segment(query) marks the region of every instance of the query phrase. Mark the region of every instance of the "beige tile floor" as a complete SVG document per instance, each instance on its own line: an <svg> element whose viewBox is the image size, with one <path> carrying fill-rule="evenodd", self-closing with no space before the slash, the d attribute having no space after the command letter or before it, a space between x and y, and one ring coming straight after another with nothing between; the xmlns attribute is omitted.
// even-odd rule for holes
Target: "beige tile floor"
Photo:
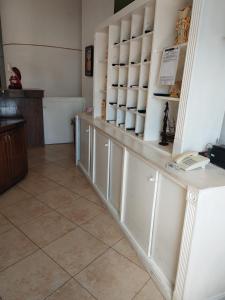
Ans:
<svg viewBox="0 0 225 300"><path fill-rule="evenodd" d="M88 182L79 169L74 166L72 145L51 145L44 148L29 149L29 175L16 186L0 196L0 300L80 300L90 299L108 300L164 300L149 275L144 269L135 252Z"/></svg>

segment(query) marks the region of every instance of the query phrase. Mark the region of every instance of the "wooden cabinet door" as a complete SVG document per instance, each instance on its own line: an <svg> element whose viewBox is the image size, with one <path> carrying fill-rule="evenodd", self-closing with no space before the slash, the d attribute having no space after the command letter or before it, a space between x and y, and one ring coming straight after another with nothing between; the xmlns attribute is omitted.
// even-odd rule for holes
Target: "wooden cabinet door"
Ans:
<svg viewBox="0 0 225 300"><path fill-rule="evenodd" d="M16 181L23 177L26 173L28 168L27 155L26 142L24 126L18 126L17 128L9 132L10 153L11 167L11 180Z"/></svg>
<svg viewBox="0 0 225 300"><path fill-rule="evenodd" d="M176 277L178 261L179 256L181 239L183 227L184 217L186 205L186 190L173 181L166 177L160 174L159 179L157 195L157 201L154 225L153 242L151 257L154 262L161 271L173 287Z"/></svg>
<svg viewBox="0 0 225 300"><path fill-rule="evenodd" d="M121 197L122 186L123 170L123 163L124 155L123 148L116 143L111 140L110 145L110 161L109 182L109 201L117 212L120 215Z"/></svg>
<svg viewBox="0 0 225 300"><path fill-rule="evenodd" d="M9 150L9 137L7 133L4 133L0 134L0 192L2 192L10 185L11 177L10 161Z"/></svg>
<svg viewBox="0 0 225 300"><path fill-rule="evenodd" d="M153 212L154 208L155 196L157 177L157 172L144 161L135 155L129 152L128 154L126 174L126 185L125 196L124 211L122 220L125 226L131 235L145 252L148 256L149 252L149 247L150 237L152 232L153 222Z"/></svg>
<svg viewBox="0 0 225 300"><path fill-rule="evenodd" d="M80 163L88 175L90 172L90 127L88 123L85 120L81 119L80 120Z"/></svg>
<svg viewBox="0 0 225 300"><path fill-rule="evenodd" d="M102 194L105 199L107 199L108 195L108 175L109 155L109 139L104 135L97 130L95 130L95 140L94 161L94 182L97 187Z"/></svg>

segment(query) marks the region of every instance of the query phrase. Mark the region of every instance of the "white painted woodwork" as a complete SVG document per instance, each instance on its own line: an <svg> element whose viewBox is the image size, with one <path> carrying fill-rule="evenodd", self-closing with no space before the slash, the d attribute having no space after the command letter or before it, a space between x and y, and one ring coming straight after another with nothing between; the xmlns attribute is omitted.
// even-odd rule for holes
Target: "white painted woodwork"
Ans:
<svg viewBox="0 0 225 300"><path fill-rule="evenodd" d="M88 178L136 250L147 270L151 273L151 277L155 280L166 300L203 300L208 299L212 300L223 299L225 295L224 279L225 269L223 262L225 250L225 242L223 238L224 219L223 214L225 207L224 199L225 195L225 170L211 165L207 166L205 170L198 170L189 172L179 171L167 167L167 163L171 160L171 156L159 151L147 143L135 139L119 129L87 114L80 114L78 118L85 120L94 131L98 132L98 138L93 140L94 158L94 174L104 174L107 179L107 154L99 154L100 164L95 162L95 155L96 149L103 148L105 142L116 145L120 154L122 148L124 149L122 177L121 196L121 217L117 212L114 205L118 195L117 185L106 179L107 191L112 192L109 197L107 192L105 196L94 179L89 176ZM117 157L121 157L113 146L108 153L109 162L111 162L110 168L116 164L115 174L120 174L118 170ZM151 188L143 181L143 177L148 174L156 174L156 186L149 175L149 183L154 184ZM102 156L104 163L102 167L101 160Z"/></svg>
<svg viewBox="0 0 225 300"><path fill-rule="evenodd" d="M225 78L225 20L224 16L225 4L224 0L218 0L216 6L209 0L137 0L127 7L107 20L97 28L95 42L96 55L95 59L94 116L98 118L101 114L101 101L106 98L106 121L113 121L113 126L118 126L122 123L125 129L135 128L131 131L126 131L127 135L131 135L153 143L157 147L162 127L162 120L166 101L169 101L170 113L170 120L175 120L176 128L174 144L169 147L164 147L163 150L174 155L187 150L202 151L208 143L215 143L220 137L225 109L225 99L223 85ZM159 85L158 77L163 49L174 46L176 33L175 28L179 10L187 5L192 5L192 13L191 24L188 43L180 45L181 57L178 68L177 80L182 80L181 96L178 102L173 98L154 97L155 92L169 92L168 87ZM141 118L137 110L147 110ZM127 65L112 67L115 63L124 63ZM121 84L126 86L111 87L113 84ZM145 34L145 29L151 29L152 32ZM128 107L137 107L131 112ZM133 88L129 86L134 84L139 86ZM131 66L132 60L138 63ZM149 87L143 90L143 85L147 85ZM106 60L105 64L99 63ZM205 49L212 49L206 52ZM125 105L121 109L120 105Z"/></svg>
<svg viewBox="0 0 225 300"><path fill-rule="evenodd" d="M123 159L124 157L123 148L118 144L113 141L111 141L110 146L110 163L109 184L109 201L112 205L117 212L120 216L121 198L122 183L123 167Z"/></svg>
<svg viewBox="0 0 225 300"><path fill-rule="evenodd" d="M135 239L145 252L147 255L149 250L149 242L150 240L152 219L154 208L154 202L155 192L157 180L157 171L151 167L135 155L129 152L127 162L127 174L125 186L126 186L125 197L123 222L134 239Z"/></svg>
<svg viewBox="0 0 225 300"><path fill-rule="evenodd" d="M175 282L178 262L182 232L184 219L184 215L186 206L186 190L173 181L160 174L158 183L157 200L156 211L154 223L153 243L151 251L151 257L154 262L166 277L172 286L174 286Z"/></svg>
<svg viewBox="0 0 225 300"><path fill-rule="evenodd" d="M90 166L90 126L85 120L81 119L80 120L80 163L86 172L88 174L89 174Z"/></svg>
<svg viewBox="0 0 225 300"><path fill-rule="evenodd" d="M224 83L225 79L225 0L136 0L100 25L96 30L95 43L94 117L83 114L78 115L93 127L95 132L93 143L94 158L93 165L93 185L131 242L145 266L167 300L221 300L225 298L225 264L223 263L225 255L225 241L223 231L225 227L224 215L225 207L225 170L209 164L206 169L187 172L170 168L170 163L173 155L188 150L203 150L207 143L213 143L220 137L225 109ZM192 17L188 43L180 45L182 58L178 70L178 75L182 77L182 87L179 101L153 96L157 92L167 92L168 88L159 85L158 76L163 49L175 45L175 28L178 10L192 3ZM176 122L175 142L167 147L158 146L162 124L163 112L166 100L170 103L171 113ZM100 119L102 99L106 99L106 120ZM137 105L137 109L146 109L146 113L142 114L129 108ZM111 66L122 62L126 66ZM112 88L112 84L126 85ZM136 65L131 65L131 61L137 61ZM146 28L153 31L146 34ZM129 85L139 85L133 89ZM142 88L147 83L149 88ZM135 135L142 133L143 137Z"/></svg>
<svg viewBox="0 0 225 300"><path fill-rule="evenodd" d="M109 150L110 144L108 137L103 134L99 131L95 129L95 143L94 148L95 146L94 155L94 164L95 168L94 173L94 183L105 198L106 200L108 197L108 180L109 160Z"/></svg>

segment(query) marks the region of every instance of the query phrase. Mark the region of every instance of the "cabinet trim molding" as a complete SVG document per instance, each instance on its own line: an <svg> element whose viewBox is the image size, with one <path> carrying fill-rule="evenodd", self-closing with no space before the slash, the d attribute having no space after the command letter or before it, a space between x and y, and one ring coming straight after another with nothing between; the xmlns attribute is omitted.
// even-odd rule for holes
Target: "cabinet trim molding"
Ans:
<svg viewBox="0 0 225 300"><path fill-rule="evenodd" d="M179 261L178 263L178 267L175 287L173 299L175 300L179 300L183 299L184 290L187 272L189 260L191 249L192 236L193 234L195 224L197 207L199 194L199 190L193 187L189 186L188 188L187 195L187 203L184 221L184 224L181 244Z"/></svg>

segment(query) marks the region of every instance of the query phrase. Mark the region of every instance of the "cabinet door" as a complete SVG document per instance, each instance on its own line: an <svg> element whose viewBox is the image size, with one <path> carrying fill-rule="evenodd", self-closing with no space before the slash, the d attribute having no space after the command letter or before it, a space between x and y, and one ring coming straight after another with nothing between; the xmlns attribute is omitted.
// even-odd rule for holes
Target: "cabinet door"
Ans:
<svg viewBox="0 0 225 300"><path fill-rule="evenodd" d="M184 216L186 204L186 190L168 178L164 176L160 175L159 177L158 192L154 226L153 241L152 254L151 252L152 259L168 280L171 284L173 286L175 282L178 261L180 248L181 238L183 228Z"/></svg>
<svg viewBox="0 0 225 300"><path fill-rule="evenodd" d="M11 179L10 172L10 165L9 146L9 138L7 133L2 133L4 134L0 134L0 192L3 192L6 188L10 186Z"/></svg>
<svg viewBox="0 0 225 300"><path fill-rule="evenodd" d="M123 148L116 143L111 140L110 147L110 173L109 177L110 181L109 188L109 200L113 207L114 207L118 214L120 214L121 198L122 181L123 175L123 159L124 157L123 152Z"/></svg>
<svg viewBox="0 0 225 300"><path fill-rule="evenodd" d="M88 123L85 120L81 119L80 120L80 163L87 173L89 174L90 168L90 127Z"/></svg>
<svg viewBox="0 0 225 300"><path fill-rule="evenodd" d="M14 182L15 182L21 178L24 177L27 172L28 166L27 157L26 140L24 126L18 126L17 128L9 132L10 155L11 157L11 177Z"/></svg>
<svg viewBox="0 0 225 300"><path fill-rule="evenodd" d="M95 143L94 160L94 164L95 168L94 173L94 182L99 190L103 195L106 200L108 196L108 175L109 155L109 139L104 135L97 130L95 130Z"/></svg>
<svg viewBox="0 0 225 300"><path fill-rule="evenodd" d="M152 230L152 220L154 204L155 193L157 178L157 172L145 162L135 155L131 153L128 153L126 176L126 184L125 199L124 208L123 221L129 232L145 252L147 255L149 252L149 245L150 237Z"/></svg>

